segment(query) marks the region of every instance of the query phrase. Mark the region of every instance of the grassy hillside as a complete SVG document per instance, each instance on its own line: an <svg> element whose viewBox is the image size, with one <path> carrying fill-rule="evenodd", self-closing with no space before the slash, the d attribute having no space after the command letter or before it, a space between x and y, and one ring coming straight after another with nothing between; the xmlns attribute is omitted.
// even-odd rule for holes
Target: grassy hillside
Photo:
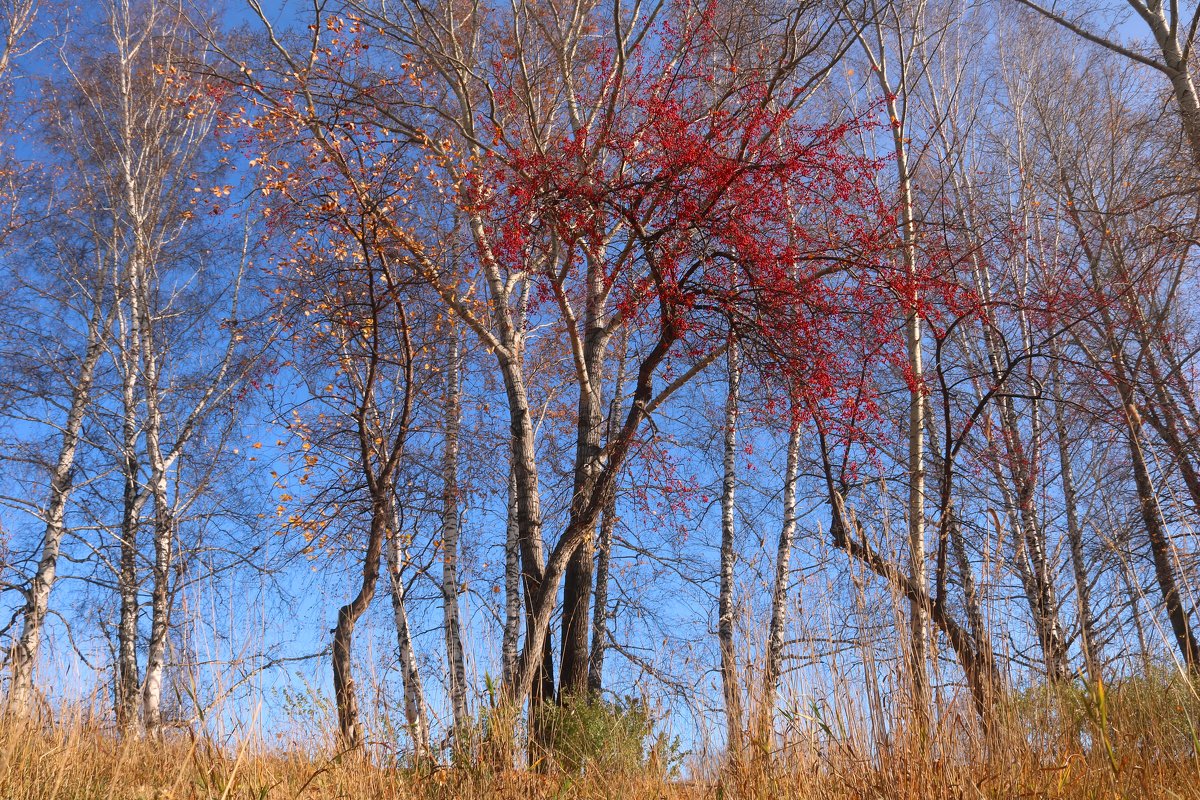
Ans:
<svg viewBox="0 0 1200 800"><path fill-rule="evenodd" d="M8 800L148 800L152 798L212 798L246 800L297 798L394 799L590 798L749 798L810 800L976 798L1200 798L1200 767L1196 728L1200 703L1182 679L1155 675L1102 688L1031 691L1004 703L988 736L969 718L950 713L923 741L914 735L896 737L887 747L873 748L858 734L837 735L821 722L767 750L761 740L737 762L687 761L681 770L671 768L657 748L631 742L630 733L596 724L569 726L534 770L498 769L479 756L459 759L457 766L386 766L383 756L333 752L318 743L331 740L326 731L308 731L311 742L271 747L260 741L217 742L176 729L162 741L117 738L112 730L76 710L54 721L8 718L0 728L0 796Z"/></svg>

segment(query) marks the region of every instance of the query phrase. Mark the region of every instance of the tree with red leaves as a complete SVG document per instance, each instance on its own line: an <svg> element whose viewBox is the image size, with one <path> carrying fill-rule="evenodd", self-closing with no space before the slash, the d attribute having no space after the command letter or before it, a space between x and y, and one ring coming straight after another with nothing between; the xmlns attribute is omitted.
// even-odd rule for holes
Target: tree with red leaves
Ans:
<svg viewBox="0 0 1200 800"><path fill-rule="evenodd" d="M863 351L848 340L881 336L891 314L897 278L879 255L890 246L891 215L870 187L874 162L852 155L844 144L858 120L808 122L802 115L805 41L789 17L768 28L768 43L731 53L716 24L719 5L670 4L647 10L523 3L507 11L414 4L314 19L305 57L276 41L276 62L266 74L243 71L242 82L260 110L248 119L256 131L257 162L282 200L278 213L304 220L320 196L322 214L337 208L371 221L378 256L422 279L494 360L507 400L526 623L525 646L503 696L515 706L555 696L548 631L565 575L560 702L587 690L589 604L597 523L619 472L660 404L719 357L735 335L748 363L784 384L800 409L834 408L837 396L862 393L848 361ZM532 326L549 327L577 388L573 484L558 537L545 541L538 438L524 355ZM613 424L605 426L606 366L615 356L628 361L631 387Z"/></svg>

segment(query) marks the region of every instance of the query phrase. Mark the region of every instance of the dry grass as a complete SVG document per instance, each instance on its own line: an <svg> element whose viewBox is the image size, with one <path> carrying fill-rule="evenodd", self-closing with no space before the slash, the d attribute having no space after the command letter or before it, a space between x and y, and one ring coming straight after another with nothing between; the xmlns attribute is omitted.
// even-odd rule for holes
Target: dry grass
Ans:
<svg viewBox="0 0 1200 800"><path fill-rule="evenodd" d="M741 767L694 766L695 781L666 781L650 771L573 775L490 770L478 765L421 772L382 767L358 757L326 757L246 743L230 750L182 733L163 741L121 740L77 714L53 724L11 719L0 723L0 798L7 800L149 800L155 798L253 800L297 798L362 800L552 798L654 798L761 798L765 800L936 799L943 798L1200 798L1200 765L1195 728L1200 704L1182 680L1157 676L1126 682L1107 691L1031 692L1006 704L989 739L966 720L949 714L922 746L915 737L880 748L817 729L766 757L762 752L747 754Z"/></svg>

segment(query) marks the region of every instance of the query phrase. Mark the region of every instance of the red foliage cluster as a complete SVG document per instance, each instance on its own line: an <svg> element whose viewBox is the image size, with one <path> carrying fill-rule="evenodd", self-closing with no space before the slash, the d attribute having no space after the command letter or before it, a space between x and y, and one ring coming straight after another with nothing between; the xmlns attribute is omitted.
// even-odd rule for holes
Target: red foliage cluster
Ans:
<svg viewBox="0 0 1200 800"><path fill-rule="evenodd" d="M621 315L633 326L632 342L667 341L666 375L680 370L736 335L751 367L802 415L821 414L832 433L840 426L847 435L875 413L871 378L878 366L906 370L897 324L909 306L962 305L963 299L946 274L904 274L897 252L895 217L873 180L881 163L853 153L846 140L870 127L863 119L806 122L798 93L780 92L768 58L761 65L724 62L711 7L679 28L665 23L624 61L597 45L566 99L557 74L530 75L497 33L487 81L490 113L478 115L474 145L400 127L387 98L435 99L415 57L388 71L371 64L363 25L341 24L314 71L271 93L276 100L255 119L257 159L285 203L271 214L294 223L321 220L322 237L336 236L338 217L371 227L369 238L383 250L437 252L447 218L461 213L481 220L488 244L440 280L457 283L456 295L482 297L471 289L481 263L533 277L535 311L556 297L581 305L598 272L615 299L607 313ZM530 119L528 97L540 91L551 108L542 119ZM320 108L305 108L303 97L318 97Z"/></svg>
<svg viewBox="0 0 1200 800"><path fill-rule="evenodd" d="M586 121L561 120L559 134L534 140L519 112L520 75L506 74L496 98L501 111L483 136L495 145L470 181L469 204L486 215L494 257L510 272L543 264L542 300L556 289L582 291L584 273L600 264L606 283L616 288L618 311L648 326L655 314L667 318L690 359L725 342L727 334L736 334L759 367L810 410L835 397L861 404L864 356L874 364L902 342L888 334L915 282L894 265L894 217L872 182L879 163L852 153L845 140L867 124L855 119L809 125L801 119L797 95L777 96L768 69L721 63L710 14L681 32L664 25L657 48L643 48L623 72L613 72L611 53L596 57L594 73L581 83L591 92L573 99Z"/></svg>

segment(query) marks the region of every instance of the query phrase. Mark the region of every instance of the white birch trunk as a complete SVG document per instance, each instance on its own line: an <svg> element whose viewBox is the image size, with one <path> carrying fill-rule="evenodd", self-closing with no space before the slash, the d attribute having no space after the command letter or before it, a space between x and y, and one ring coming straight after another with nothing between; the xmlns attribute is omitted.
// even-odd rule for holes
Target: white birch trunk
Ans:
<svg viewBox="0 0 1200 800"><path fill-rule="evenodd" d="M718 640L720 652L720 670L725 706L727 733L727 754L735 760L741 752L743 740L743 714L739 671L736 660L734 606L735 531L736 453L738 418L738 397L740 386L740 356L737 340L731 335L727 356L728 370L728 389L725 412L723 446L723 476L721 500L721 531L718 618Z"/></svg>
<svg viewBox="0 0 1200 800"><path fill-rule="evenodd" d="M150 490L154 508L153 541L154 560L151 575L151 625L143 689L143 725L148 735L159 736L162 728L161 705L172 596L171 571L176 534L176 510L169 495L168 485L170 464L164 454L161 440L163 420L161 404L159 365L147 305L143 302L143 373L147 419L145 436L148 464L151 471Z"/></svg>
<svg viewBox="0 0 1200 800"><path fill-rule="evenodd" d="M65 532L65 512L72 488L72 472L81 436L83 420L90 404L96 366L103 351L106 321L102 309L102 300L97 296L91 319L88 323L88 338L60 440L58 456L50 475L49 495L44 518L45 524L38 566L25 593L26 600L22 616L22 627L11 657L11 682L7 700L9 709L17 713L27 713L32 709L34 673L37 667L45 620L48 611L50 594L56 579L58 561Z"/></svg>
<svg viewBox="0 0 1200 800"><path fill-rule="evenodd" d="M519 533L516 502L515 473L510 466L508 485L508 512L506 522L505 565L505 609L502 645L502 679L504 684L510 684L514 679L516 673L521 622L520 616L521 600L521 582Z"/></svg>
<svg viewBox="0 0 1200 800"><path fill-rule="evenodd" d="M446 381L444 446L442 470L443 487L442 504L442 553L443 559L442 590L444 617L444 632L453 718L456 738L465 735L470 725L467 697L466 674L458 600L459 582L457 568L459 544L459 498L458 469L461 404L459 337L455 328L451 325L451 339Z"/></svg>
<svg viewBox="0 0 1200 800"><path fill-rule="evenodd" d="M406 559L400 540L401 535L398 522L394 522L392 532L385 546L386 559L391 586L391 597L403 685L406 722L416 755L421 759L428 757L430 750L428 715L422 684L413 646L406 608L403 569Z"/></svg>
<svg viewBox="0 0 1200 800"><path fill-rule="evenodd" d="M769 732L774 723L773 719L782 669L785 633L787 621L787 595L790 577L790 556L797 525L797 514L796 485L799 471L800 431L798 425L792 424L787 445L783 495L782 522L777 549L776 568L772 592L771 613L767 646L763 704L762 712L764 733Z"/></svg>

